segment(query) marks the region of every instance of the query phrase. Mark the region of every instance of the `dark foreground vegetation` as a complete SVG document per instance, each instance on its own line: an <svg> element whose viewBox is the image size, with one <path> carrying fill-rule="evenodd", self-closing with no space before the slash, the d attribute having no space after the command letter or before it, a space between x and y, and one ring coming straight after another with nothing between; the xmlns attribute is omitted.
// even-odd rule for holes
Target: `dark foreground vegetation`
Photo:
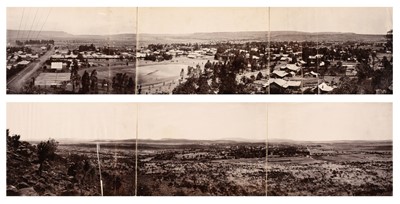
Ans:
<svg viewBox="0 0 400 204"><path fill-rule="evenodd" d="M63 145L52 139L35 144L24 141L20 141L20 135L15 135L10 136L7 129L7 196L101 196L99 166L96 153L96 144L73 144ZM103 191L105 196L125 196L134 195L135 191L135 168L134 145L130 144L130 148L126 148L127 144L112 143L100 149L101 174L103 182Z"/></svg>

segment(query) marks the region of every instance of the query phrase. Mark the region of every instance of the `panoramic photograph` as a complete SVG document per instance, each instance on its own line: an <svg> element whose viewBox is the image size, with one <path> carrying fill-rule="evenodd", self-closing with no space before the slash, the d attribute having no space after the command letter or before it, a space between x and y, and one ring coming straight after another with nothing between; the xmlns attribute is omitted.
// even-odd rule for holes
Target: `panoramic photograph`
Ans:
<svg viewBox="0 0 400 204"><path fill-rule="evenodd" d="M7 103L6 196L393 196L393 142L392 103Z"/></svg>
<svg viewBox="0 0 400 204"><path fill-rule="evenodd" d="M138 94L392 94L393 90L393 29L392 8L356 8L326 7L322 8L292 7L212 8L138 8L138 47L137 51L138 69Z"/></svg>
<svg viewBox="0 0 400 204"><path fill-rule="evenodd" d="M6 58L7 94L135 94L136 79L136 24L137 8L106 8L80 7L76 8L70 7L8 7L7 12L7 39Z"/></svg>
<svg viewBox="0 0 400 204"><path fill-rule="evenodd" d="M269 103L268 108L268 135L267 176L267 196L393 196L393 144L392 103Z"/></svg>
<svg viewBox="0 0 400 204"><path fill-rule="evenodd" d="M16 103L7 103L7 128L6 135L7 139L6 172L7 196L134 196L136 191L135 184L136 162L136 141L137 105L132 103Z"/></svg>
<svg viewBox="0 0 400 204"><path fill-rule="evenodd" d="M149 7L113 8L69 7L45 8L29 7L23 8L9 7L7 11L7 36L6 59L7 93L12 94L393 94L393 17L392 8L378 7L217 7Z"/></svg>
<svg viewBox="0 0 400 204"><path fill-rule="evenodd" d="M137 196L266 196L266 137L267 129L266 104L262 103L148 103L139 105L138 125L137 170Z"/></svg>
<svg viewBox="0 0 400 204"><path fill-rule="evenodd" d="M267 79L269 73L267 64L268 32L268 9L264 7L220 7L208 8L204 7L178 8L171 7L151 8L144 8L138 7L138 50L137 54L138 66L138 94L242 94L253 93L256 85L247 81Z"/></svg>
<svg viewBox="0 0 400 204"><path fill-rule="evenodd" d="M270 63L271 77L269 83L271 94L393 94L393 19L392 8L376 8L372 7L366 8L325 7L321 8L303 7L286 7L280 8L270 7Z"/></svg>

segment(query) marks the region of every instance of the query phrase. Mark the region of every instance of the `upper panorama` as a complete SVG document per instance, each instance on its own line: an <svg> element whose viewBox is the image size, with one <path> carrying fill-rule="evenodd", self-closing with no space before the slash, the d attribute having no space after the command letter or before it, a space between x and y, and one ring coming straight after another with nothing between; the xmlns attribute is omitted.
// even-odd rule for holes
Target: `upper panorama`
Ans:
<svg viewBox="0 0 400 204"><path fill-rule="evenodd" d="M53 93L176 94L393 94L393 57L392 53L393 30L392 8L354 8L339 8L253 7L249 8L199 7L187 8L183 7L107 8L57 8L7 8L7 93Z"/></svg>
<svg viewBox="0 0 400 204"><path fill-rule="evenodd" d="M7 8L7 93L16 94L120 94L135 94L136 60L135 54L136 46L136 30L137 8L68 8L64 7L46 8L29 7L25 8Z"/></svg>

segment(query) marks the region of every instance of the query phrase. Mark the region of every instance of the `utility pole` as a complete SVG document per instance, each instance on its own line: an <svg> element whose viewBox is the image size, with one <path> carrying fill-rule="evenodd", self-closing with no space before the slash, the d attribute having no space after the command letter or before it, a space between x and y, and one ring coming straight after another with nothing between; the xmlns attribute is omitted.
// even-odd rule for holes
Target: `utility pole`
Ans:
<svg viewBox="0 0 400 204"><path fill-rule="evenodd" d="M99 170L100 180L101 196L103 196L103 184L101 170L101 166L100 159L99 155L100 145L99 143L96 144L97 150L97 154L98 162Z"/></svg>

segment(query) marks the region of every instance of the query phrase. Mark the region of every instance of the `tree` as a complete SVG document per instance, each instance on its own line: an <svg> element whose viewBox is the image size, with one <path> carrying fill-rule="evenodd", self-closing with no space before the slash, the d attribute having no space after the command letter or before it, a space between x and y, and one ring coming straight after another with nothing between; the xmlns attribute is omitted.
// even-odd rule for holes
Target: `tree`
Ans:
<svg viewBox="0 0 400 204"><path fill-rule="evenodd" d="M38 173L41 174L43 167L43 165L44 161L53 159L55 155L55 151L56 151L58 146L58 142L53 139L49 139L48 141L41 141L37 146L37 152L39 163L40 164Z"/></svg>
<svg viewBox="0 0 400 204"><path fill-rule="evenodd" d="M81 81L82 87L82 93L87 93L89 92L90 82L90 77L88 72L86 71L85 71L81 79L82 83Z"/></svg>
<svg viewBox="0 0 400 204"><path fill-rule="evenodd" d="M393 30L391 30L387 32L386 37L387 42L386 45L387 49L391 51L393 46Z"/></svg>
<svg viewBox="0 0 400 204"><path fill-rule="evenodd" d="M256 77L256 80L261 80L263 77L262 73L260 72L259 72Z"/></svg>
<svg viewBox="0 0 400 204"><path fill-rule="evenodd" d="M11 138L11 143L14 149L17 149L19 147L20 143L20 135L13 135Z"/></svg>

